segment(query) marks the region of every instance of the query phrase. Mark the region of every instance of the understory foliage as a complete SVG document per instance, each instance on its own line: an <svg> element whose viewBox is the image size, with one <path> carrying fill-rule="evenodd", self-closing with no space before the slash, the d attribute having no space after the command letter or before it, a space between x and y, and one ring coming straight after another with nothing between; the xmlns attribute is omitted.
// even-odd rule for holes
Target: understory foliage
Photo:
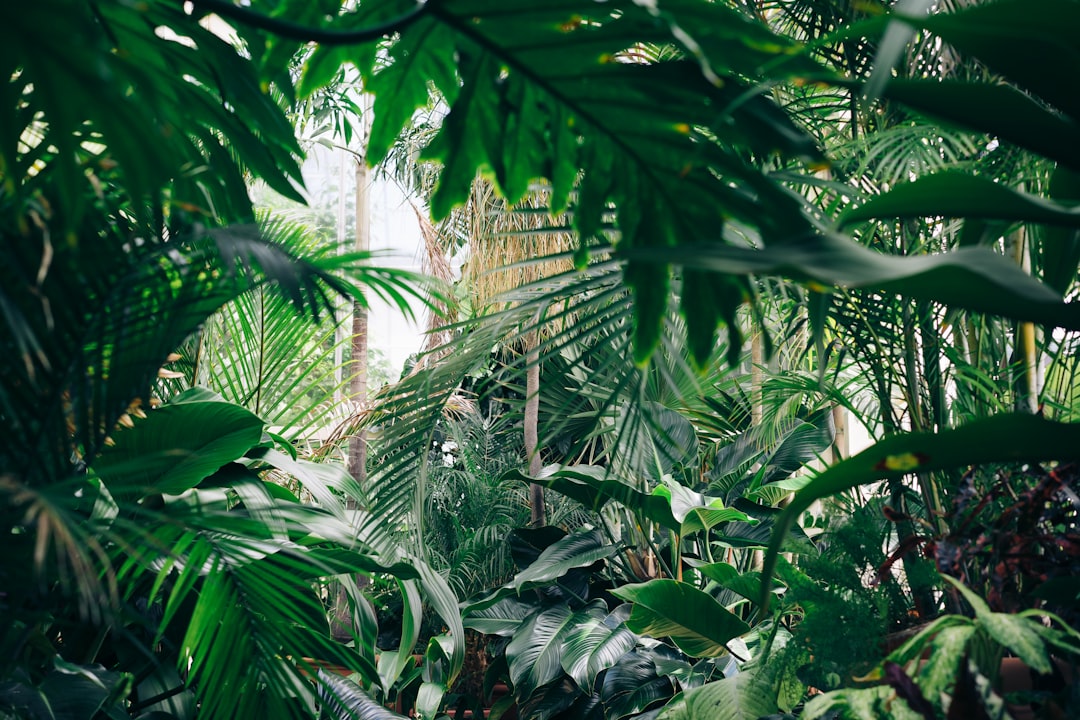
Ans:
<svg viewBox="0 0 1080 720"><path fill-rule="evenodd" d="M433 719L446 711L464 661L465 627L488 635L487 681L509 685L495 709L530 718L1003 717L1019 708L1053 718L1077 713L1077 498L1076 283L1080 252L1080 104L1071 82L1080 72L1078 0L951 0L864 4L825 0L609 0L605 2L210 0L45 0L1 7L0 215L0 716L34 718L395 717L391 706ZM531 267L495 297L471 287L457 292L316 241L308 230L255 214L247 187L256 179L291 201L304 202L299 131L326 125L365 162L407 169L442 234L474 249L466 284L510 259ZM339 413L347 376L334 369L339 299L364 304L373 293L406 312L415 297L447 316L411 372L382 391L370 413ZM334 459L362 428L372 441L367 475L354 479ZM999 674L1012 658L1044 678L1032 692L1015 694ZM354 77L373 98L369 139L355 131ZM854 419L873 437L869 448L849 457L845 440Z"/></svg>

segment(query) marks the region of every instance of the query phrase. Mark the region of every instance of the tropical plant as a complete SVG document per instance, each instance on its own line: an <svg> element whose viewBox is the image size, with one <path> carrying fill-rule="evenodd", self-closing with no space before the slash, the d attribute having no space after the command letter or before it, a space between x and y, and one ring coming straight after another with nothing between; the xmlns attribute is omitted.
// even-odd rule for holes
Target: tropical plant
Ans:
<svg viewBox="0 0 1080 720"><path fill-rule="evenodd" d="M363 290L416 293L407 275L366 267L367 256L298 251L255 223L243 175L257 174L286 196L298 198L298 149L285 117L262 88L252 61L169 2L140 6L48 2L27 13L3 11L7 92L0 198L3 264L0 410L5 438L0 447L3 531L12 543L3 563L3 712L23 717L142 716L205 717L311 716L320 702L311 681L320 662L340 663L379 685L365 602L353 585L347 593L356 619L355 650L331 641L319 587L327 577L386 571L409 583L423 573L371 539L358 538L343 501L362 493L338 468L314 466L297 459L292 446L269 439L263 418L201 390L176 394L174 369L161 371L204 321L232 300L253 300L314 321L333 311L333 294L363 299ZM287 473L314 499L306 504L268 478ZM453 610L452 595L434 575L435 598ZM83 39L77 47L60 42L53 32Z"/></svg>
<svg viewBox="0 0 1080 720"><path fill-rule="evenodd" d="M696 655L687 656L670 646L650 641L634 633L629 605L610 595L611 577L604 578L604 559L612 557L618 549L604 542L599 531L568 533L549 528L515 531L509 539L520 572L505 586L465 603L464 612L467 626L504 640L495 642L495 657L489 667L487 685L498 679L507 679L520 716L533 718L570 717L652 717L656 712L644 712L669 700L678 689L695 686L722 674L730 658L709 659L725 653L724 644L738 635L745 626L717 606L712 615L700 618L703 623L726 618L724 629L714 628L709 637L711 645L698 647L706 658L699 662Z"/></svg>
<svg viewBox="0 0 1080 720"><path fill-rule="evenodd" d="M509 294L514 306L468 326L437 353L443 365L398 384L372 416L387 438L385 460L364 488L353 528L376 552L395 557L386 539L419 544L432 435L460 380L507 335L543 337L522 369L591 336L644 366L664 342L673 305L683 316L690 364L707 365L723 325L729 364L743 356L744 312L762 329L772 287L752 278L776 274L803 286L809 343L822 364L833 333L871 371L884 429L896 434L820 473L778 514L756 610L766 614L772 570L801 514L815 502L868 483L886 480L893 498L907 501L906 482L918 485L921 504L896 508L916 526L918 515L943 537L946 502L963 469L974 463L1078 459L1071 384L1058 382L1047 406L1063 406L1060 422L1031 415L1039 328L1059 379L1071 374L1071 335L1080 325L1072 295L1078 259L1075 173L1080 169L1077 102L1068 81L1080 67L1072 30L1080 20L1075 0L942 3L942 12L924 14L930 3L898 3L892 12L849 15L852 4L616 0L514 5L488 0L233 4L223 0L82 3L50 0L0 11L0 53L8 79L2 138L0 312L4 318L0 455L11 534L34 538L12 562L35 571L68 605L61 614L103 619L126 594L109 590L111 552L125 553L115 521L101 537L104 556L92 551L101 531L93 507L43 515L136 476L141 460L110 481L98 466L125 413L155 424L183 410L148 410L156 372L206 317L236 296L272 283L303 313L318 314L332 291L360 294L335 272L366 257L307 261L235 223L254 220L243 179L255 174L286 196L297 198L297 146L291 127L268 91L287 104L296 99L294 58L303 43L317 41L299 72L299 95L307 99L351 62L375 97L369 161L378 162L434 89L447 113L423 156L442 165L430 208L440 218L468 199L479 170L513 207L544 177L552 228L575 233L574 268ZM709 513L730 511L695 498L685 515L673 511L691 490L675 482L667 499L622 482L616 500L671 523L670 531L710 534ZM431 714L460 663L460 627L435 576L415 564L451 626L448 641L434 640L422 708ZM265 645L272 697L288 705L290 654ZM163 592L199 592L192 586L165 587L169 572L192 579L198 564L179 551L152 568ZM231 699L212 673L185 678L211 712ZM709 684L693 695L707 708L763 672ZM127 693L121 681L90 668L79 681L113 688L97 704ZM199 23L212 13L236 30L241 53ZM160 494L137 483L126 510L140 518ZM301 540L261 519L248 526L259 539ZM54 677L40 661L28 686L50 687ZM998 381L1010 391L1005 402L976 386ZM205 468L178 489L192 489L220 468ZM19 620L36 631L54 624L51 616ZM117 580L144 577L118 559ZM249 511L239 483L229 510ZM1022 167L1023 188L998 181ZM695 712L690 692L671 714ZM611 464L640 457L624 444ZM64 675L87 654L50 667ZM639 446L654 435L619 430ZM628 416L651 409L633 395ZM384 658L386 678L404 660ZM200 658L224 663L228 648ZM51 566L49 546L67 548ZM888 336L906 341L895 357ZM365 276L396 288L395 277ZM959 369L941 373L943 355Z"/></svg>
<svg viewBox="0 0 1080 720"><path fill-rule="evenodd" d="M1075 695L1067 691L1029 693L1022 698L1003 696L996 687L1003 652L1012 652L1034 673L1063 676L1055 656L1065 657L1072 664L1080 652L1080 636L1073 627L1044 611L1027 611L1017 614L992 612L982 599L958 581L945 576L955 590L973 610L974 618L947 614L928 626L887 657L873 675L883 683L870 688L838 690L815 697L807 703L804 718L821 718L843 707L843 716L864 719L880 717L884 712L896 718L983 717L1006 717L1010 705L1025 705L1035 701L1051 712L1069 715L1076 711Z"/></svg>

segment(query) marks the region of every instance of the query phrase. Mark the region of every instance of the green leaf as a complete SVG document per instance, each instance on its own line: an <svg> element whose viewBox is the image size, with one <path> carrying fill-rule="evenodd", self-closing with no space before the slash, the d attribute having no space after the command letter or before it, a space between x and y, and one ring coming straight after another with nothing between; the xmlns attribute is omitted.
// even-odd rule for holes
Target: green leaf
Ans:
<svg viewBox="0 0 1080 720"><path fill-rule="evenodd" d="M427 106L429 102L429 82L434 82L435 86L452 99L458 82L453 64L454 38L447 26L424 17L412 26L390 50L391 62L374 75L369 88L375 97L373 108L374 119L366 152L366 161L373 166L381 162L417 109Z"/></svg>
<svg viewBox="0 0 1080 720"><path fill-rule="evenodd" d="M472 55L464 56L460 70L465 83L457 101L444 121L440 132L422 153L421 158L442 161L443 168L431 199L431 212L434 219L439 220L446 218L454 207L465 203L478 172L492 168L492 143L500 136L499 97L495 84L501 69L490 55L484 54L477 58Z"/></svg>
<svg viewBox="0 0 1080 720"><path fill-rule="evenodd" d="M975 632L975 627L970 624L944 628L934 636L930 644L930 651L925 665L918 672L919 686L925 696L932 701L950 690L955 682L960 670L960 663L967 660L967 647Z"/></svg>
<svg viewBox="0 0 1080 720"><path fill-rule="evenodd" d="M521 601L513 597L506 597L487 607L469 608L463 618L464 627L489 635L496 635L504 637L510 637L518 630L529 616L536 612L537 608L533 603Z"/></svg>
<svg viewBox="0 0 1080 720"><path fill-rule="evenodd" d="M579 568L586 568L612 555L615 551L615 546L606 543L599 530L588 530L568 535L546 548L533 563L500 588L465 604L462 609L466 615L491 606L505 598L533 588L549 585L569 572Z"/></svg>
<svg viewBox="0 0 1080 720"><path fill-rule="evenodd" d="M516 471L507 472L507 477L515 477L525 482L534 481L577 501L590 510L597 511L608 502L613 500L670 529L678 529L681 524L672 514L669 500L665 498L645 493L617 479L610 478L607 469L598 466L580 465L563 468L557 465L544 467L535 479Z"/></svg>
<svg viewBox="0 0 1080 720"><path fill-rule="evenodd" d="M992 612L986 602L955 578L944 574L941 576L957 589L974 609L978 626L1005 649L1015 654L1031 668L1041 674L1048 674L1054 670L1042 636L1031 626L1038 621L1014 614Z"/></svg>
<svg viewBox="0 0 1080 720"><path fill-rule="evenodd" d="M1057 226L1036 228L1041 257L1039 264L1044 282L1059 293L1065 294L1077 279L1077 269L1080 264L1080 229ZM1070 203L1080 202L1080 174L1065 167L1059 166L1052 173L1048 191L1050 198Z"/></svg>
<svg viewBox="0 0 1080 720"><path fill-rule="evenodd" d="M989 4L967 7L959 12L935 14L917 24L936 34L962 53L972 55L1013 82L1038 95L1076 119L1080 118L1080 101L1066 89L1069 79L1080 73L1080 56L1071 29L1080 24L1080 7L1068 0L1040 0L1034 13L1032 4L1023 0L1003 0Z"/></svg>
<svg viewBox="0 0 1080 720"><path fill-rule="evenodd" d="M1052 290L1031 277L1010 260L986 248L968 247L942 254L900 257L881 254L834 234L826 233L797 244L753 249L731 247L714 243L667 249L662 253L651 250L626 251L627 258L643 261L654 260L734 274L771 274L829 287L869 288L901 293L910 298L936 301L954 307L1071 329L1080 329L1080 308L1074 303L1066 303Z"/></svg>
<svg viewBox="0 0 1080 720"><path fill-rule="evenodd" d="M571 569L587 567L610 556L615 550L614 546L607 544L599 530L572 533L545 549L533 564L516 575L511 584L520 590L545 584L561 577Z"/></svg>
<svg viewBox="0 0 1080 720"><path fill-rule="evenodd" d="M762 605L768 607L768 589L780 547L799 517L813 502L866 483L889 478L900 478L911 473L963 467L981 463L1056 460L1067 461L1080 460L1080 424L1060 423L1029 415L1009 414L973 421L959 428L933 433L899 434L880 441L866 450L825 470L795 496L777 520L762 569L763 583Z"/></svg>
<svg viewBox="0 0 1080 720"><path fill-rule="evenodd" d="M987 178L959 172L942 172L922 177L900 185L842 214L838 222L840 226L876 218L945 217L977 218L1051 224L1076 228L1080 227L1080 207L1059 204L1031 194L1020 192Z"/></svg>
<svg viewBox="0 0 1080 720"><path fill-rule="evenodd" d="M100 712L117 718L116 706L121 704L123 698L130 692L132 677L124 673L108 671L100 665L80 665L63 660L59 655L53 658L53 668L45 677L39 690L47 700L53 717L93 717Z"/></svg>
<svg viewBox="0 0 1080 720"><path fill-rule="evenodd" d="M622 718L635 715L671 697L674 691L672 680L668 677L658 674L654 660L648 651L642 650L625 654L619 661L604 674L600 692L600 698L605 709L605 718Z"/></svg>
<svg viewBox="0 0 1080 720"><path fill-rule="evenodd" d="M667 579L657 579L645 583L628 585L612 589L612 594L635 604L626 625L634 632L656 638L670 637L681 650L694 657L718 657L728 652L725 644L750 630L749 626L710 596L689 584Z"/></svg>
<svg viewBox="0 0 1080 720"><path fill-rule="evenodd" d="M904 699L897 696L893 688L888 685L880 685L875 687L863 689L844 689L815 696L808 701L801 716L807 720L814 720L825 717L841 717L853 720L879 720L885 716L893 720L925 720L925 716L911 708Z"/></svg>
<svg viewBox="0 0 1080 720"><path fill-rule="evenodd" d="M320 696L324 703L325 709L333 712L335 717L346 717L356 720L395 720L405 717L387 709L369 697L360 685L347 678L320 670L319 675Z"/></svg>
<svg viewBox="0 0 1080 720"><path fill-rule="evenodd" d="M888 99L900 102L925 114L979 132L983 132L1067 165L1075 170L1080 169L1080 128L1075 121L1060 115L1023 92L1009 85L947 81L891 79L883 95Z"/></svg>
<svg viewBox="0 0 1080 720"><path fill-rule="evenodd" d="M696 720L706 718L713 720L753 720L779 712L776 700L775 674L759 666L730 677L688 690L684 693L680 702L672 705L658 716L658 720Z"/></svg>
<svg viewBox="0 0 1080 720"><path fill-rule="evenodd" d="M666 498L670 504L672 516L680 524L676 528L683 537L705 530L709 530L718 525L735 521L756 524L756 520L737 509L725 507L720 499L708 497L672 482L655 487L652 496Z"/></svg>
<svg viewBox="0 0 1080 720"><path fill-rule="evenodd" d="M813 415L806 421L797 421L784 435L777 446L765 460L753 485L774 484L788 478L814 460L818 459L832 444L835 432L831 409L826 409Z"/></svg>
<svg viewBox="0 0 1080 720"><path fill-rule="evenodd" d="M740 572L733 566L724 562L710 563L703 563L687 560L696 571L720 585L753 602L757 602L761 595L761 587L760 572Z"/></svg>
<svg viewBox="0 0 1080 720"><path fill-rule="evenodd" d="M564 603L550 608L532 617L519 631L507 646L506 653L511 678L517 698L524 699L530 697L539 687L555 680L562 673L561 660L564 640L574 627L573 620L575 613ZM592 611L597 613L598 607L594 605Z"/></svg>
<svg viewBox="0 0 1080 720"><path fill-rule="evenodd" d="M581 692L570 678L561 675L558 679L537 689L528 697L516 703L517 717L533 718L537 720L551 720L564 717L576 717L572 709L575 703L583 698ZM507 695L504 700L514 700L514 695ZM493 706L491 717L495 717L495 710Z"/></svg>
<svg viewBox="0 0 1080 720"><path fill-rule="evenodd" d="M575 626L566 638L561 663L563 669L583 691L591 693L597 674L613 666L637 644L637 636L623 625L621 614L617 611L605 617L592 613L579 612L575 617Z"/></svg>
<svg viewBox="0 0 1080 720"><path fill-rule="evenodd" d="M117 497L155 493L178 494L195 486L226 464L235 460L261 441L264 423L261 419L242 407L228 403L210 401L165 405L152 411L130 428L117 433L114 438L115 444L102 453L94 465L94 470L107 484L111 493Z"/></svg>

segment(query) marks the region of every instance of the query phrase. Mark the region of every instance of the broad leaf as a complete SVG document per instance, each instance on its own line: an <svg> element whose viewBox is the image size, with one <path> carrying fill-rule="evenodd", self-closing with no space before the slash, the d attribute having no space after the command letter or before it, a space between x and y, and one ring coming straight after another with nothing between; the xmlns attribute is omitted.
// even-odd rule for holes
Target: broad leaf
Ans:
<svg viewBox="0 0 1080 720"><path fill-rule="evenodd" d="M487 595L471 601L462 608L466 614L491 606L502 599L530 589L546 586L579 568L586 568L612 555L615 551L615 546L606 543L598 529L568 535L545 549L534 563L519 573L508 583Z"/></svg>
<svg viewBox="0 0 1080 720"><path fill-rule="evenodd" d="M104 451L94 465L95 472L105 481L113 495L119 497L155 493L178 494L195 486L226 464L239 458L262 439L264 422L245 408L229 403L212 401L168 404L154 410L131 428L116 433L113 446Z"/></svg>
<svg viewBox="0 0 1080 720"><path fill-rule="evenodd" d="M591 692L598 673L611 667L637 644L637 636L620 622L611 624L610 619L590 614L583 618L580 612L577 618L578 622L571 633L567 636L561 662L563 669L577 684L584 692Z"/></svg>
<svg viewBox="0 0 1080 720"><path fill-rule="evenodd" d="M1041 674L1050 674L1053 670L1052 664L1042 637L1032 626L1033 620L1014 614L992 612L984 601L959 581L950 576L942 576L957 589L974 609L978 625L996 642L1009 651L1014 653L1033 670Z"/></svg>
<svg viewBox="0 0 1080 720"><path fill-rule="evenodd" d="M901 293L910 298L935 301L950 306L1070 329L1080 329L1080 306L1062 301L1056 293L1024 272L1012 261L986 248L968 247L939 255L893 256L876 252L836 235L826 233L798 244L751 249L712 244L683 248L673 248L661 253L650 250L629 250L626 255L640 261L663 259L689 268L708 269L736 274L763 274L778 275L831 287L868 288Z"/></svg>
<svg viewBox="0 0 1080 720"><path fill-rule="evenodd" d="M686 691L678 702L673 704L660 714L658 720L697 720L704 717L713 720L755 720L778 712L775 673L761 667L755 667L729 677Z"/></svg>
<svg viewBox="0 0 1080 720"><path fill-rule="evenodd" d="M619 662L605 673L600 691L601 699L605 707L605 718L619 718L635 715L661 701L670 698L675 689L669 677L658 675L653 659L645 651L639 652L635 651L624 655Z"/></svg>
<svg viewBox="0 0 1080 720"><path fill-rule="evenodd" d="M933 433L913 433L896 435L880 441L866 450L827 469L796 495L777 520L763 565L763 605L767 607L769 584L781 545L799 517L813 502L863 484L889 478L899 478L911 473L953 468L985 463L1056 459L1066 461L1080 460L1080 425L1055 422L1031 415L1011 414L977 420L959 428Z"/></svg>
<svg viewBox="0 0 1080 720"><path fill-rule="evenodd" d="M519 629L529 616L536 612L537 608L534 604L522 601L512 597L506 597L489 606L468 609L463 618L464 627L472 629L484 634L510 637Z"/></svg>
<svg viewBox="0 0 1080 720"><path fill-rule="evenodd" d="M511 677L516 695L521 699L529 698L539 687L555 680L562 672L561 659L565 638L573 628L574 613L565 603L550 608L534 616L519 631L507 647L506 652Z"/></svg>
<svg viewBox="0 0 1080 720"><path fill-rule="evenodd" d="M1080 227L1080 208L1051 201L1035 195L1018 191L984 177L954 171L928 175L898 186L844 213L839 220L840 226L876 218L907 218L914 217L975 218L1049 224L1076 228Z"/></svg>
<svg viewBox="0 0 1080 720"><path fill-rule="evenodd" d="M612 590L612 594L635 604L626 625L634 632L656 638L670 637L684 652L693 657L718 657L728 652L725 644L750 630L749 626L705 593L690 584L666 579L657 579L645 583L622 586Z"/></svg>
<svg viewBox="0 0 1080 720"><path fill-rule="evenodd" d="M349 679L320 670L318 678L320 690L320 697L324 705L324 710L332 711L335 717L357 720L397 720L404 717L384 707L368 696L361 686Z"/></svg>

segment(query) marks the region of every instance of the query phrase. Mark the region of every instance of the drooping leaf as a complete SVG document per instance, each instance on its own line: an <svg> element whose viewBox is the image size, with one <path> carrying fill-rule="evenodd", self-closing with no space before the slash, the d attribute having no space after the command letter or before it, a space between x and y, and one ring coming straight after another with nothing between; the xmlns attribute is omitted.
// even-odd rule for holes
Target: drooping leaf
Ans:
<svg viewBox="0 0 1080 720"><path fill-rule="evenodd" d="M168 404L152 411L131 428L115 434L115 444L102 453L94 465L95 472L105 481L113 495L119 497L157 493L178 494L191 488L226 464L237 459L261 440L264 422L245 408L225 402L187 402L173 405Z"/></svg>
<svg viewBox="0 0 1080 720"><path fill-rule="evenodd" d="M496 590L466 603L463 608L467 614L493 605L504 598L519 594L526 590L546 586L581 568L587 568L607 558L615 552L615 546L606 543L598 530L589 530L568 535L546 548L533 563L517 574L512 580Z"/></svg>
<svg viewBox="0 0 1080 720"><path fill-rule="evenodd" d="M695 720L699 718L714 718L718 720L753 720L779 712L776 701L775 674L759 666L729 677L686 691L679 702L674 704L661 713L658 720Z"/></svg>
<svg viewBox="0 0 1080 720"><path fill-rule="evenodd" d="M682 248L672 248L662 253L651 250L627 250L628 256L641 261L663 258L675 264L736 274L773 274L833 287L868 288L901 293L910 298L940 302L948 306L999 315L1067 329L1080 329L1080 311L1075 303L1066 303L1052 290L1021 270L1014 262L986 248L968 247L942 254L899 257L879 253L832 234L826 233L796 245L750 249L713 244Z"/></svg>
<svg viewBox="0 0 1080 720"><path fill-rule="evenodd" d="M909 473L968 466L981 463L1055 459L1060 460L1080 460L1080 425L1055 422L1031 415L1007 414L974 421L959 428L933 433L899 434L880 441L866 450L827 469L796 495L777 520L762 569L763 593L768 589L777 555L787 533L801 513L815 501L863 484L887 478L900 478ZM764 606L768 604L767 594L761 599Z"/></svg>
<svg viewBox="0 0 1080 720"><path fill-rule="evenodd" d="M614 623L608 618L599 617L594 614L583 616L579 611L574 629L567 637L561 661L562 668L577 684L584 692L591 692L598 673L611 667L637 644L637 637L620 622Z"/></svg>
<svg viewBox="0 0 1080 720"><path fill-rule="evenodd" d="M955 171L949 171L924 176L911 182L902 184L842 214L838 222L841 226L876 218L942 217L947 218L960 217L1050 224L1075 228L1080 227L1080 208L1051 201L1032 194L1020 192L988 178Z"/></svg>
<svg viewBox="0 0 1080 720"><path fill-rule="evenodd" d="M600 691L600 696L605 708L606 717L620 718L637 714L670 697L675 690L670 678L658 674L653 660L647 652L634 651L623 655L618 662L605 673Z"/></svg>
<svg viewBox="0 0 1080 720"><path fill-rule="evenodd" d="M357 720L397 720L405 717L386 708L369 697L362 687L348 678L321 670L319 674L320 696L325 708L332 711L335 717L350 718Z"/></svg>
<svg viewBox="0 0 1080 720"><path fill-rule="evenodd" d="M1052 673L1052 664L1045 644L1039 633L1032 627L1030 619L1014 614L992 612L987 604L973 592L959 581L950 576L942 576L957 589L974 609L978 626L984 630L990 638L1018 656L1033 670L1041 674Z"/></svg>
<svg viewBox="0 0 1080 720"><path fill-rule="evenodd" d="M560 663L564 641L573 628L574 613L565 603L551 607L534 616L520 630L506 648L506 655L515 692L519 698L528 698L541 686L550 683L563 672Z"/></svg>
<svg viewBox="0 0 1080 720"><path fill-rule="evenodd" d="M670 637L684 652L694 657L718 657L728 652L725 644L750 630L749 626L705 593L690 584L668 579L656 579L645 583L622 586L612 590L612 594L635 604L626 627L640 634L658 638Z"/></svg>
<svg viewBox="0 0 1080 720"><path fill-rule="evenodd" d="M522 601L512 597L506 597L487 607L470 608L462 621L464 626L485 634L511 637L537 608L534 604Z"/></svg>

